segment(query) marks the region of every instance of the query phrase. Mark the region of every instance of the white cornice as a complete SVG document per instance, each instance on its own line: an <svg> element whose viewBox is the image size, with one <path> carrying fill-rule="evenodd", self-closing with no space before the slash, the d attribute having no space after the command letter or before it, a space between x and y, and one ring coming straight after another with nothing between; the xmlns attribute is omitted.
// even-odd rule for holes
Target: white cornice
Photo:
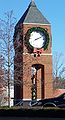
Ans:
<svg viewBox="0 0 65 120"><path fill-rule="evenodd" d="M29 25L27 24L31 25L29 24L34 25L43 25L46 26L44 25L51 26L51 24L47 24L35 23L25 23L25 22L22 24L27 25L25 24Z"/></svg>

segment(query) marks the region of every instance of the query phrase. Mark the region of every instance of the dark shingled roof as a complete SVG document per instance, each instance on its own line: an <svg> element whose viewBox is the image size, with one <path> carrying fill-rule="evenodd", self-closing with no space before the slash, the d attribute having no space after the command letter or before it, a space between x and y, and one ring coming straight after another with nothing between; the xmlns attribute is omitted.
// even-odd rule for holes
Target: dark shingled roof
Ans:
<svg viewBox="0 0 65 120"><path fill-rule="evenodd" d="M46 24L50 24L48 21L42 14L38 9L36 6L34 1L31 1L27 9L21 18L18 22L17 25L23 23L33 23Z"/></svg>

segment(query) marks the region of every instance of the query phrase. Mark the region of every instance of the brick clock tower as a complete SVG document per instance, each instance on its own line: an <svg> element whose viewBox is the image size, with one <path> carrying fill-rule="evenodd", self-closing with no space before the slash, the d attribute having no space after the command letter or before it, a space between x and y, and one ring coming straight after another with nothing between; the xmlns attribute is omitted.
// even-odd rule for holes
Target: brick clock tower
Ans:
<svg viewBox="0 0 65 120"><path fill-rule="evenodd" d="M22 99L23 101L38 100L46 98L48 98L52 97L53 93L52 76L52 53L51 49L52 47L51 26L49 22L47 20L38 9L34 1L32 0L29 5L27 9L21 18L18 22L15 27L14 38L14 47L15 51L14 64L14 73L15 87L14 93L15 99Z"/></svg>

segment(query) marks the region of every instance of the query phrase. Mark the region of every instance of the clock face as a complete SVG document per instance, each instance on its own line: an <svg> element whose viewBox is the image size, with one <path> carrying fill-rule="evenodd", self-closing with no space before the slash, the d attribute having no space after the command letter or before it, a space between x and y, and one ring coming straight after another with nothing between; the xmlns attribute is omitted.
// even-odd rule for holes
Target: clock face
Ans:
<svg viewBox="0 0 65 120"><path fill-rule="evenodd" d="M39 31L34 31L30 34L30 38L29 41L30 45L34 47L35 48L42 48L44 46L46 38L45 37L44 33Z"/></svg>

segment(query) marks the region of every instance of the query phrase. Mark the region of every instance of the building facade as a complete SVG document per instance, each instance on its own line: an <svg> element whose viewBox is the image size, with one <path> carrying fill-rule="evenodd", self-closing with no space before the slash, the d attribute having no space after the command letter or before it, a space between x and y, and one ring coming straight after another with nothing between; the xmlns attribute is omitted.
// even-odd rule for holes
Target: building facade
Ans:
<svg viewBox="0 0 65 120"><path fill-rule="evenodd" d="M42 14L38 9L34 1L31 1L27 9L21 18L18 22L15 27L14 38L14 47L15 51L14 64L14 72L15 86L14 93L15 99L20 99L20 98L25 101L36 100L47 98L48 98L52 97L53 93L52 76L52 40L51 29L51 25L48 21Z"/></svg>

